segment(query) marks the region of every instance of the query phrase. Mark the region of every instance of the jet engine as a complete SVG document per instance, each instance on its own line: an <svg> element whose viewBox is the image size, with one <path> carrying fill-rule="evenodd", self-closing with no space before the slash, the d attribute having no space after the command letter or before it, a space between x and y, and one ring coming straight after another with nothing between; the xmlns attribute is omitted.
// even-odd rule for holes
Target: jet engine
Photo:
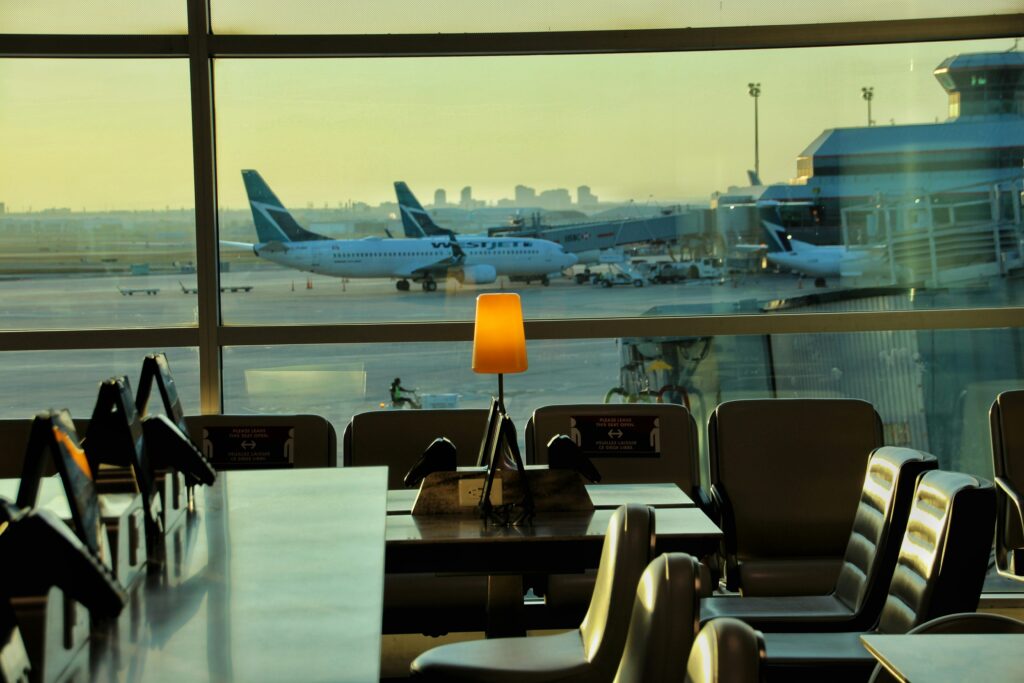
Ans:
<svg viewBox="0 0 1024 683"><path fill-rule="evenodd" d="M480 264L467 267L463 267L456 275L456 279L461 283L468 284L486 284L494 282L497 277L495 266L484 264Z"/></svg>

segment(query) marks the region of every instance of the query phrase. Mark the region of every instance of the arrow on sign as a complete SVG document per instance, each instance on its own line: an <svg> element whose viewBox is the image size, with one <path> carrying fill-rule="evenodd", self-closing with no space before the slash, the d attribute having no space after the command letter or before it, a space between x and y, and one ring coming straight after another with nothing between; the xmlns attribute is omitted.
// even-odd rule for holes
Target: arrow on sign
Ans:
<svg viewBox="0 0 1024 683"><path fill-rule="evenodd" d="M609 430L609 432L608 433L610 437L615 438L620 438L623 434L624 433L620 430L616 429L617 430Z"/></svg>
<svg viewBox="0 0 1024 683"><path fill-rule="evenodd" d="M256 448L256 442L251 440L247 440L249 441L244 441L240 444L243 449L250 450Z"/></svg>

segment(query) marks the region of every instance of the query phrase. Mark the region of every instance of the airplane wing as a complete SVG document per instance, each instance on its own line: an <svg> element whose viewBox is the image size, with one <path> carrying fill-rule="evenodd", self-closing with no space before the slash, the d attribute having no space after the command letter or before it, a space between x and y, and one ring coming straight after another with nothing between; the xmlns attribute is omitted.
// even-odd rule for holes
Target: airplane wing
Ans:
<svg viewBox="0 0 1024 683"><path fill-rule="evenodd" d="M220 245L225 246L237 248L241 248L252 251L254 244L250 243L222 240L219 240Z"/></svg>
<svg viewBox="0 0 1024 683"><path fill-rule="evenodd" d="M461 267L465 259L465 254L461 246L453 239L448 243L452 251L451 256L439 259L415 266L402 275L406 277L425 276L433 276L435 275L446 276L448 269Z"/></svg>

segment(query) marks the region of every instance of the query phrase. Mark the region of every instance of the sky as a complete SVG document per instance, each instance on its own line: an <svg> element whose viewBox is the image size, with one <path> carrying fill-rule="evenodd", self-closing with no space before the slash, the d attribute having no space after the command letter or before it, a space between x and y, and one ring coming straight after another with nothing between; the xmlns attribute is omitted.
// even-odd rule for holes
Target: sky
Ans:
<svg viewBox="0 0 1024 683"><path fill-rule="evenodd" d="M512 196L516 183L543 189L588 185L602 200L652 202L708 198L712 192L745 183L745 170L753 167L753 103L746 84L760 82L759 117L761 176L769 183L794 177L797 157L825 128L866 125L862 86L874 87L873 116L878 125L936 122L947 117L947 98L931 72L943 59L956 53L1008 50L1012 40L885 46L627 55L380 59L218 60L215 67L220 205L237 209L246 206L239 170L257 168L286 205L300 207L358 200L372 203L393 200L392 182L404 179L426 204L436 188L446 188L450 201L468 184L477 198L491 201ZM0 199L11 212L56 207L91 210L179 208L193 206L188 71L186 60L66 60L0 59Z"/></svg>

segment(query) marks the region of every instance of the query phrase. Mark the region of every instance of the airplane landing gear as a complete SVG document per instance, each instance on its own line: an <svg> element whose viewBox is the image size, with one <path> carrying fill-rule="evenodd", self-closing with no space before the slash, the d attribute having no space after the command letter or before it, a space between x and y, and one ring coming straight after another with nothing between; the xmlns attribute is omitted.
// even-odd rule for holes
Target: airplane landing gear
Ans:
<svg viewBox="0 0 1024 683"><path fill-rule="evenodd" d="M422 287L423 291L430 292L434 292L437 288L437 283L432 279L427 279L422 281Z"/></svg>
<svg viewBox="0 0 1024 683"><path fill-rule="evenodd" d="M410 284L408 280L403 279L396 282L396 287L398 291L409 291L410 287Z"/></svg>
<svg viewBox="0 0 1024 683"><path fill-rule="evenodd" d="M541 285L545 286L545 287L550 285L550 281L548 277L547 276L543 276L540 281Z"/></svg>

